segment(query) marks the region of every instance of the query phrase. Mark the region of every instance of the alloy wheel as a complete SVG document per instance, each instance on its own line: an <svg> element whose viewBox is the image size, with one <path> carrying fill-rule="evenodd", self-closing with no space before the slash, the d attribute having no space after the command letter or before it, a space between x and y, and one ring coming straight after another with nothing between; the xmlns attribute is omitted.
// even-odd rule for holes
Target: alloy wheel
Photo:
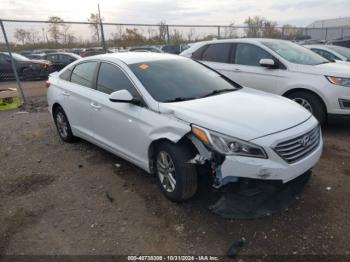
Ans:
<svg viewBox="0 0 350 262"><path fill-rule="evenodd" d="M168 153L164 151L160 151L157 157L157 171L161 184L166 191L170 193L170 192L174 192L176 186L175 173L175 166L173 161L171 157Z"/></svg>
<svg viewBox="0 0 350 262"><path fill-rule="evenodd" d="M306 109L312 113L313 113L313 109L310 103L310 102L303 98L295 98L292 100L299 104Z"/></svg>
<svg viewBox="0 0 350 262"><path fill-rule="evenodd" d="M68 123L66 118L64 114L60 111L56 114L56 122L57 128L61 137L66 138L68 135Z"/></svg>

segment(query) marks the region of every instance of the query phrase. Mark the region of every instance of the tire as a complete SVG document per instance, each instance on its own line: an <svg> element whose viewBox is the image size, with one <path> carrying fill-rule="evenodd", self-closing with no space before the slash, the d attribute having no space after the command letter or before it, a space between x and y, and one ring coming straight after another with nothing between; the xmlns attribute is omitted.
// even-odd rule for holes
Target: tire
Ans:
<svg viewBox="0 0 350 262"><path fill-rule="evenodd" d="M190 149L186 145L180 144L174 144L170 142L162 142L157 148L155 159L156 173L158 184L165 197L174 202L182 202L189 199L194 196L197 190L197 170L194 164L186 163L194 156ZM169 165L167 165L164 159L168 161ZM175 184L171 182L171 177L175 183ZM167 173L163 171L167 169Z"/></svg>
<svg viewBox="0 0 350 262"><path fill-rule="evenodd" d="M320 123L321 125L325 122L326 118L326 109L322 100L317 96L311 93L300 91L287 95L288 98L296 102L305 108L313 114Z"/></svg>
<svg viewBox="0 0 350 262"><path fill-rule="evenodd" d="M62 107L58 106L54 111L53 117L54 115L54 120L58 133L60 137L64 142L70 143L74 141L75 141L75 137L72 132L68 119Z"/></svg>

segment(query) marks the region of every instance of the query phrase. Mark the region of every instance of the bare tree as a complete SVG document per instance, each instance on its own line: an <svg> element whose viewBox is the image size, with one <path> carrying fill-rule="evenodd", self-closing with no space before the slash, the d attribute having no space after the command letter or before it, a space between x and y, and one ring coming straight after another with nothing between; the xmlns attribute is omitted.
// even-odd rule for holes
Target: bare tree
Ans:
<svg viewBox="0 0 350 262"><path fill-rule="evenodd" d="M264 25L265 18L257 16L253 17L247 17L249 18L245 20L244 24L248 25L247 26L246 33L247 33L247 37L261 37L262 35L262 29Z"/></svg>
<svg viewBox="0 0 350 262"><path fill-rule="evenodd" d="M69 38L72 36L69 31L71 27L71 25L70 24L66 25L68 24L63 24L62 27L62 31L63 43L65 43L65 44L69 42Z"/></svg>
<svg viewBox="0 0 350 262"><path fill-rule="evenodd" d="M162 21L159 22L158 25L159 34L158 37L160 41L165 42L167 39L167 27L166 22L162 20Z"/></svg>
<svg viewBox="0 0 350 262"><path fill-rule="evenodd" d="M236 34L237 29L234 26L234 22L232 22L226 27L224 27L224 38L236 38L237 36L237 32Z"/></svg>
<svg viewBox="0 0 350 262"><path fill-rule="evenodd" d="M190 28L190 29L187 34L187 40L190 42L194 41L195 31L195 29L194 28Z"/></svg>
<svg viewBox="0 0 350 262"><path fill-rule="evenodd" d="M89 25L91 26L90 27L93 32L94 39L98 41L99 43L100 39L100 25L101 21L98 14L94 13L91 13L90 16L90 18L88 18L88 22L93 23Z"/></svg>
<svg viewBox="0 0 350 262"><path fill-rule="evenodd" d="M273 21L270 21L263 17L257 16L255 16L255 17L246 19L244 23L246 24L248 28L246 29L247 33L247 37L266 37L275 38L280 37L280 33L277 29L277 23Z"/></svg>
<svg viewBox="0 0 350 262"><path fill-rule="evenodd" d="M54 41L56 43L58 43L60 38L61 38L62 33L61 32L61 27L64 26L63 21L60 17L55 16L51 16L48 21L50 22L48 32L51 37Z"/></svg>
<svg viewBox="0 0 350 262"><path fill-rule="evenodd" d="M22 43L23 46L27 40L30 40L30 32L23 29L16 29L14 34L14 38Z"/></svg>

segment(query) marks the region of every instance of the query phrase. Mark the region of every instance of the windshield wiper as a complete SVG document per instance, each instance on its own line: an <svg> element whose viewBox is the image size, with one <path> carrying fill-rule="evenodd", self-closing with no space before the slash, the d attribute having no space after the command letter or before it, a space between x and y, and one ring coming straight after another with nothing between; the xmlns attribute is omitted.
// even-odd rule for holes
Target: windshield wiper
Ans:
<svg viewBox="0 0 350 262"><path fill-rule="evenodd" d="M192 100L197 98L187 97L176 97L176 98L169 100L164 101L165 103L172 102L178 102Z"/></svg>
<svg viewBox="0 0 350 262"><path fill-rule="evenodd" d="M210 93L203 96L202 97L202 98L211 96L226 92L229 92L237 90L238 89L223 89L219 90L215 90L211 92Z"/></svg>

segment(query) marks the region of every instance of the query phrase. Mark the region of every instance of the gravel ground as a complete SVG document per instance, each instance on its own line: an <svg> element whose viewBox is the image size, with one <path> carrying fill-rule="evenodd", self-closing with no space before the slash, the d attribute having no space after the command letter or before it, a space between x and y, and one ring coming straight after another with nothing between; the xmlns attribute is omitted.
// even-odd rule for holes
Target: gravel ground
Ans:
<svg viewBox="0 0 350 262"><path fill-rule="evenodd" d="M350 138L350 122L336 121L328 125L324 130L325 147L322 159L315 168L310 182L298 201L285 211L266 218L253 220L225 220L211 213L207 208L213 198L214 193L203 187L192 201L182 204L171 203L164 198L157 187L155 177L151 176L129 163L85 141L69 144L61 143L42 98L31 103L30 113L15 111L0 112L0 254L122 254L126 255L147 254L196 254L225 255L231 244L244 237L245 243L240 251L241 255L293 255L307 254L330 255L350 255Z"/></svg>

